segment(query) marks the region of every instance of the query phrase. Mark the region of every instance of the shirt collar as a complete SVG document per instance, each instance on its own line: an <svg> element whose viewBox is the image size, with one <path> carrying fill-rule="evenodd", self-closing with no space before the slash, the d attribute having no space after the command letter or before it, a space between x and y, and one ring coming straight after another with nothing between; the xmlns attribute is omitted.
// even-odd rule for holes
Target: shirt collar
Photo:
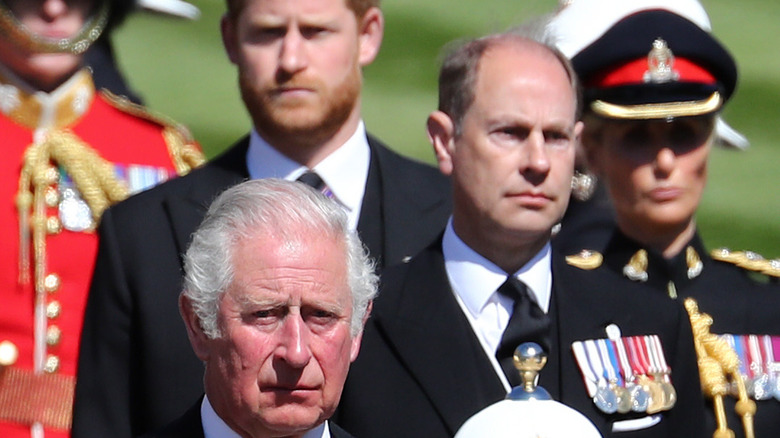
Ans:
<svg viewBox="0 0 780 438"><path fill-rule="evenodd" d="M452 218L449 219L443 238L442 246L446 270L454 292L461 298L472 315L478 315L496 291L507 278L507 273L466 245L456 234L452 225ZM548 313L551 291L551 248L549 242L531 260L519 270L513 274L528 287L530 292L542 310Z"/></svg>
<svg viewBox="0 0 780 438"><path fill-rule="evenodd" d="M314 169L333 194L333 198L346 209L351 222L356 222L362 202L369 170L370 156L370 151L364 123L361 119L355 132L347 141L314 167ZM258 134L256 130L252 129L247 157L247 164L250 177L254 179L265 178L280 178L288 180L294 180L309 169L287 157L273 147Z"/></svg>
<svg viewBox="0 0 780 438"><path fill-rule="evenodd" d="M205 438L241 438L239 434L232 430L217 414L210 403L207 396L204 396L201 406L201 416L204 433ZM304 434L302 438L332 438L326 421Z"/></svg>

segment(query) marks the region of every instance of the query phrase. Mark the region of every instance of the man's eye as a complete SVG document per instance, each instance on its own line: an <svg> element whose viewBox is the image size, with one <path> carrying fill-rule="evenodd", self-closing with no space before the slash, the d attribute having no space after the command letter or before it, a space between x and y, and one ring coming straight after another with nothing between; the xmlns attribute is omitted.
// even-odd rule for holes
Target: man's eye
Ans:
<svg viewBox="0 0 780 438"><path fill-rule="evenodd" d="M337 315L330 311L319 309L313 309L304 313L304 319L307 323L307 324L319 326L326 326L331 324L339 319Z"/></svg>
<svg viewBox="0 0 780 438"><path fill-rule="evenodd" d="M556 144L567 143L570 139L568 135L564 132L555 131L545 132L545 138L546 142Z"/></svg>
<svg viewBox="0 0 780 438"><path fill-rule="evenodd" d="M306 39L311 39L324 34L329 30L323 27L319 27L313 26L311 27L305 27L300 29L301 35Z"/></svg>
<svg viewBox="0 0 780 438"><path fill-rule="evenodd" d="M250 318L254 323L266 324L271 323L281 318L283 318L284 314L284 310L279 308L268 309L256 310L252 312Z"/></svg>
<svg viewBox="0 0 780 438"><path fill-rule="evenodd" d="M264 27L262 28L256 28L251 32L249 40L255 42L261 43L265 43L282 38L286 35L286 28L280 27Z"/></svg>
<svg viewBox="0 0 780 438"><path fill-rule="evenodd" d="M494 135L502 139L510 140L515 141L522 141L526 139L529 135L529 131L523 128L512 126L507 126L505 127L500 127L494 131Z"/></svg>

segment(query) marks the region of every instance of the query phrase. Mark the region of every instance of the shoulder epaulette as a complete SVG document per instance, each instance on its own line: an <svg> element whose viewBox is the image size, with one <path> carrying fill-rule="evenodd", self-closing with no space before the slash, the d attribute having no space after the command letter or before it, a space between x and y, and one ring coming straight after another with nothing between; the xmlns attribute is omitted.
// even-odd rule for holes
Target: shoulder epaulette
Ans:
<svg viewBox="0 0 780 438"><path fill-rule="evenodd" d="M163 134L175 167L179 175L183 175L205 163L205 157L197 144L188 128L168 117L151 111L147 108L131 101L127 97L117 95L103 88L101 93L108 103L119 110L140 118L160 125L164 128Z"/></svg>
<svg viewBox="0 0 780 438"><path fill-rule="evenodd" d="M759 254L752 251L735 251L725 248L719 248L712 251L710 255L714 260L734 264L744 269L765 274L774 277L780 277L780 259L774 259L768 260Z"/></svg>
<svg viewBox="0 0 780 438"><path fill-rule="evenodd" d="M584 270L592 270L600 267L603 262L603 255L596 251L584 249L580 253L572 255L566 256L565 259L568 264Z"/></svg>

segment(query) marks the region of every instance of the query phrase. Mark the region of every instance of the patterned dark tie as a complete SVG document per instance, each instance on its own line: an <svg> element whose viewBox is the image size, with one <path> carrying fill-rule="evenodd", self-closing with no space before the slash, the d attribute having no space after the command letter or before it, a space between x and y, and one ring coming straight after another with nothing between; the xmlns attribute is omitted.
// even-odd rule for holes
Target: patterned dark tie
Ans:
<svg viewBox="0 0 780 438"><path fill-rule="evenodd" d="M325 183L317 173L313 171L308 170L297 178L297 181L305 184L319 191L321 191L325 187Z"/></svg>
<svg viewBox="0 0 780 438"><path fill-rule="evenodd" d="M496 352L496 357L512 387L520 385L522 381L513 363L513 354L515 349L524 342L537 342L549 355L550 349L550 318L536 303L530 296L526 285L513 276L509 276L505 282L497 289L498 293L514 300L513 311Z"/></svg>
<svg viewBox="0 0 780 438"><path fill-rule="evenodd" d="M331 199L333 197L333 193L318 174L312 170L308 170L296 179L296 181L303 183L313 188Z"/></svg>

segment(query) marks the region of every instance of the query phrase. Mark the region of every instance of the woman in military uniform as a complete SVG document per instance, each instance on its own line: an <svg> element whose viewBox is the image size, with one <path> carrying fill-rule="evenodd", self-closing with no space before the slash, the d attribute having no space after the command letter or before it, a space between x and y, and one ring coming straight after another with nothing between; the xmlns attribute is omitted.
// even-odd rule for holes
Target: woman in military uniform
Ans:
<svg viewBox="0 0 780 438"><path fill-rule="evenodd" d="M96 224L107 207L132 193L189 170L203 160L199 149L184 129L111 94L96 90L89 70L83 66L83 53L105 28L118 21L130 2L102 0L1 0L0 5L0 147L4 156L0 163L0 329L0 436L5 438L26 437L65 437L69 434L79 339L88 288L97 248Z"/></svg>
<svg viewBox="0 0 780 438"><path fill-rule="evenodd" d="M723 250L708 252L696 230L695 215L706 183L708 158L713 144L718 113L733 94L737 78L737 68L730 54L709 32L699 26L704 9L673 7L671 2L657 1L632 10L626 6L623 16L616 16L601 35L592 30L593 40L571 58L584 87L584 122L583 144L590 168L606 187L614 207L617 227L601 255L592 251L570 258L571 263L592 269L607 269L618 273L618 281L643 284L676 301L691 297L698 301L699 310L712 316L712 333L780 335L780 319L775 316L780 302L780 291L770 284L754 281L750 271L777 274L769 262L754 255ZM772 383L768 364L773 354L769 338L737 336L729 339L744 364L743 371L754 382ZM752 395L761 399L754 419L757 437L780 436L780 402L774 399L769 385L755 383ZM562 24L556 20L589 22L591 11L603 9L575 3L554 19L552 29ZM726 403L730 426L740 437L743 430L732 401ZM742 401L740 411L750 411L751 401ZM703 379L704 392L713 391ZM620 283L605 286L620 289Z"/></svg>

